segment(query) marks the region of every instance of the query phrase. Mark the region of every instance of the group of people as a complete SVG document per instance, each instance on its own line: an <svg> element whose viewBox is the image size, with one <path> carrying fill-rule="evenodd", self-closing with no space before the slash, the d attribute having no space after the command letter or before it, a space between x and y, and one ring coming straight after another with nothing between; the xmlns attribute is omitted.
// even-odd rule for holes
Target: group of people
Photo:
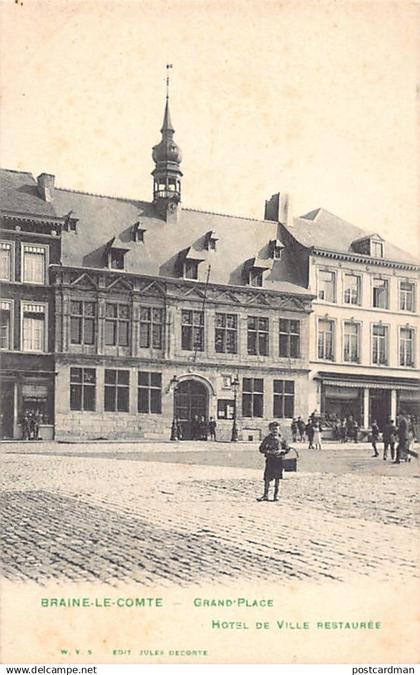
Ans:
<svg viewBox="0 0 420 675"><path fill-rule="evenodd" d="M340 420L336 420L334 423L334 434L336 439L343 443L345 443L349 441L353 441L354 443L358 443L360 426L358 421L351 415L347 416L349 417L345 417Z"/></svg>
<svg viewBox="0 0 420 675"><path fill-rule="evenodd" d="M414 439L414 428L411 420L406 416L404 412L401 412L397 419L397 424L395 424L393 419L389 418L384 427L382 436L383 444L383 460L387 461L388 455L388 448L390 452L390 457L393 462L398 464L402 461L410 461L411 457L409 453L411 443ZM374 453L373 457L379 457L378 446L380 439L380 430L376 420L373 420L371 428L371 440Z"/></svg>
<svg viewBox="0 0 420 675"><path fill-rule="evenodd" d="M204 416L199 416L195 415L191 421L191 440L212 440L216 441L216 420L211 416L208 421ZM181 423L176 416L173 423L174 428L173 431L177 440L183 440L184 436Z"/></svg>
<svg viewBox="0 0 420 675"><path fill-rule="evenodd" d="M291 430L293 442L305 442L305 434L309 444L309 449L322 449L321 438L322 427L321 422L315 410L309 417L307 423L299 416L298 418L293 418L291 425Z"/></svg>
<svg viewBox="0 0 420 675"><path fill-rule="evenodd" d="M42 420L40 412L38 411L27 410L23 415L22 424L22 432L23 440L38 440L39 436L39 432L40 424Z"/></svg>

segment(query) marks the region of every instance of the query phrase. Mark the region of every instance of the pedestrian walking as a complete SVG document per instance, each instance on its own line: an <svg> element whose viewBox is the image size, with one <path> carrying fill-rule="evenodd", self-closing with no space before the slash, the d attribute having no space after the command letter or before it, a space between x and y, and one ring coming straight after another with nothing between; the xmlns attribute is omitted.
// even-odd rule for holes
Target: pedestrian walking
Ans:
<svg viewBox="0 0 420 675"><path fill-rule="evenodd" d="M264 492L262 496L257 499L257 501L269 501L269 492L270 482L274 480L274 492L273 501L278 501L279 489L279 482L283 477L283 456L288 453L290 449L286 440L282 439L278 422L271 422L269 425L269 434L263 440L259 448L259 452L265 455L266 459L265 468L263 476L264 486Z"/></svg>
<svg viewBox="0 0 420 675"><path fill-rule="evenodd" d="M212 440L216 441L216 422L213 417L210 417L208 425L210 440Z"/></svg>
<svg viewBox="0 0 420 675"><path fill-rule="evenodd" d="M313 443L314 437L314 428L313 423L311 418L310 417L306 426L306 432L309 443L308 449L313 449L314 447Z"/></svg>
<svg viewBox="0 0 420 675"><path fill-rule="evenodd" d="M378 457L379 455L377 448L377 444L379 440L380 432L379 428L377 424L376 420L373 420L371 428L371 440L374 453L373 457Z"/></svg>
<svg viewBox="0 0 420 675"><path fill-rule="evenodd" d="M320 450L322 449L321 440L321 430L320 426L318 422L316 422L313 428L313 445L314 449Z"/></svg>
<svg viewBox="0 0 420 675"><path fill-rule="evenodd" d="M293 418L291 425L291 429L293 442L297 442L298 427L296 418Z"/></svg>
<svg viewBox="0 0 420 675"><path fill-rule="evenodd" d="M397 439L397 428L395 425L393 420L390 417L384 427L383 436L384 447L383 456L383 460L387 461L387 455L388 447L390 450L391 460L394 461L395 457L395 443Z"/></svg>
<svg viewBox="0 0 420 675"><path fill-rule="evenodd" d="M299 435L299 441L304 442L305 438L305 423L303 419L299 416L297 422L298 429Z"/></svg>

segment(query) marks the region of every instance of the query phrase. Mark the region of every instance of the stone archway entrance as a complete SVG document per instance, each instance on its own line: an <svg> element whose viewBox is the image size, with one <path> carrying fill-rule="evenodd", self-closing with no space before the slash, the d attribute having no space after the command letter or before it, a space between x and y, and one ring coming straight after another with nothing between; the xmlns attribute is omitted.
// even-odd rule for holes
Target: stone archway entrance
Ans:
<svg viewBox="0 0 420 675"><path fill-rule="evenodd" d="M184 439L188 440L193 438L192 421L197 418L200 420L203 418L208 421L209 400L207 387L204 384L194 379L187 379L180 382L177 387L174 400L175 410L175 415L178 419L181 426Z"/></svg>

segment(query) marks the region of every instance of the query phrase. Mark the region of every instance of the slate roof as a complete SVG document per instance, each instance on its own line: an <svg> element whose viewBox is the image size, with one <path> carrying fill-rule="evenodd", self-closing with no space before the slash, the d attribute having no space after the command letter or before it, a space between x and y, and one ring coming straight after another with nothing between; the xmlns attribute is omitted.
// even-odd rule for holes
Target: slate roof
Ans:
<svg viewBox="0 0 420 675"><path fill-rule="evenodd" d="M54 201L48 205L36 193L36 183L31 174L0 171L1 183L5 182L6 192L0 191L0 208L7 210L14 209L36 214L44 211L57 216L64 216L71 211L73 217L78 219L76 232L62 231L62 264L68 266L95 268L104 268L104 252L112 239L112 247L127 249L124 259L124 272L171 278L180 277L180 263L188 250L188 258L200 260L198 267L198 280L206 280L209 265L211 265L210 283L239 286L246 286L245 277L251 259L266 260L271 265L269 241L280 237L277 222L266 221L182 208L178 223L167 223L156 215L153 204L142 201L97 195L58 188L54 188ZM286 253L280 261L275 260L264 281L264 289L294 294L311 295L305 287L304 272L299 270L291 252L289 258ZM216 251L207 250L207 238L210 231L217 231ZM144 231L144 242L134 241L133 228L137 222ZM20 198L21 192L32 197L23 204ZM9 174L14 175L11 188Z"/></svg>
<svg viewBox="0 0 420 675"><path fill-rule="evenodd" d="M307 247L314 247L318 249L343 253L356 253L352 248L352 243L370 237L376 237L380 235L369 233L322 208L319 208L293 220L293 228L289 228L289 232L298 242ZM384 260L420 265L418 258L386 241L384 249Z"/></svg>
<svg viewBox="0 0 420 675"><path fill-rule="evenodd" d="M56 216L53 204L45 201L39 197L37 190L37 183L31 173L12 170L0 169L0 208L5 211L13 211L21 213L30 213L34 215L45 216Z"/></svg>

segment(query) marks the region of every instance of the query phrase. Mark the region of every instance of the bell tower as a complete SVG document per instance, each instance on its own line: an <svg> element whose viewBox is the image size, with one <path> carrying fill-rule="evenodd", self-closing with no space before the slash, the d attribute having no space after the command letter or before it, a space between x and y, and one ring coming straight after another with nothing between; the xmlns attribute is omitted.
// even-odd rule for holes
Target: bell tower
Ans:
<svg viewBox="0 0 420 675"><path fill-rule="evenodd" d="M181 181L182 173L180 169L180 164L182 160L182 154L180 149L173 139L175 131L172 124L169 107L169 78L167 78L167 89L166 100L163 123L161 130L162 137L160 143L153 147L152 156L155 164L155 168L152 172L153 179L153 203L159 216L168 222L176 222L180 208L181 196Z"/></svg>

